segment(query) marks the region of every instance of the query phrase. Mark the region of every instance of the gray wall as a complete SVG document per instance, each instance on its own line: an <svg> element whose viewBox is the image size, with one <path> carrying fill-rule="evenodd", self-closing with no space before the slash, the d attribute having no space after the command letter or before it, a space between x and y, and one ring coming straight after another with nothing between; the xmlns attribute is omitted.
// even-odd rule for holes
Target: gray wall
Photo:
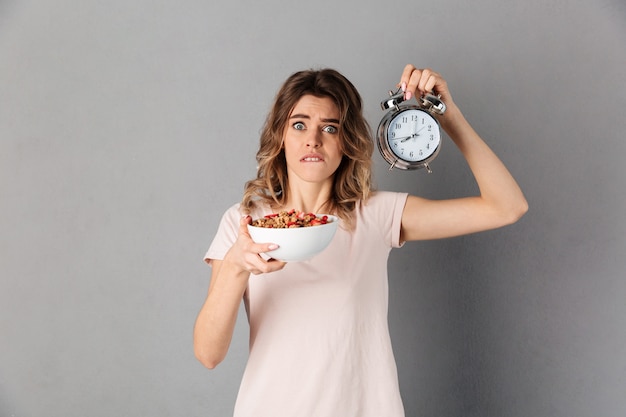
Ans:
<svg viewBox="0 0 626 417"><path fill-rule="evenodd" d="M375 127L382 115L377 104L396 82L404 63L433 67L444 74L467 117L510 168L527 194L531 210L520 222L508 228L460 238L409 244L391 254L390 322L407 416L622 417L626 408L626 185L626 140L626 9L622 0L502 2L498 0L365 2L324 0L302 4L276 1L254 2L83 0L28 1L0 0L0 417L77 416L228 416L231 411L247 352L246 321L240 320L228 358L215 371L207 371L192 357L191 328L206 291L210 270L201 260L224 209L240 198L243 183L254 174L257 135L278 85L293 71L310 67L333 66L349 77L364 95L368 120ZM387 171L382 159L376 155L376 181L380 189L403 190L435 198L464 195L476 189L459 154L448 139L433 166L435 173Z"/></svg>

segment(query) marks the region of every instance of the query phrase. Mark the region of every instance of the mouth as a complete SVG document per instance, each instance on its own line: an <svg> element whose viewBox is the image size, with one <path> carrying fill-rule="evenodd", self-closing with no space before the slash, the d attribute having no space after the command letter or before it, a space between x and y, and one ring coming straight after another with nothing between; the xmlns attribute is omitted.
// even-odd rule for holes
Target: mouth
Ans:
<svg viewBox="0 0 626 417"><path fill-rule="evenodd" d="M324 160L322 156L317 154L308 154L310 155L306 155L299 160L302 162L323 162Z"/></svg>

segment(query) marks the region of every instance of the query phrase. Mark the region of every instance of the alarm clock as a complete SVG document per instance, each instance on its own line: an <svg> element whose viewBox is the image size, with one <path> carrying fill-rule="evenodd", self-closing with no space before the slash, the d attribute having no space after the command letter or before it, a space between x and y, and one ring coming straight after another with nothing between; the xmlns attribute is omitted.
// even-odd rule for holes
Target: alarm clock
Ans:
<svg viewBox="0 0 626 417"><path fill-rule="evenodd" d="M381 120L378 129L378 148L382 156L390 165L389 171L396 167L403 170L413 170L425 167L429 173L433 172L428 164L438 155L441 145L442 134L440 126L434 115L443 115L446 109L445 103L441 100L439 95L429 94L417 98L417 104L407 104L404 99L404 92L399 90L395 92L389 91L389 98L381 102L382 109L388 111Z"/></svg>

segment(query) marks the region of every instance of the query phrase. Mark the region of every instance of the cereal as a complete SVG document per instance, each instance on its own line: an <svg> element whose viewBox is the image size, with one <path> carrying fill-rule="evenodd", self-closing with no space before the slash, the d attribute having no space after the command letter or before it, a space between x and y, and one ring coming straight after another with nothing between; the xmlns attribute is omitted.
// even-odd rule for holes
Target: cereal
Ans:
<svg viewBox="0 0 626 417"><path fill-rule="evenodd" d="M268 228L292 228L307 227L325 224L333 221L325 215L319 217L315 214L298 211L292 209L288 211L282 211L278 213L269 214L252 222L252 226Z"/></svg>

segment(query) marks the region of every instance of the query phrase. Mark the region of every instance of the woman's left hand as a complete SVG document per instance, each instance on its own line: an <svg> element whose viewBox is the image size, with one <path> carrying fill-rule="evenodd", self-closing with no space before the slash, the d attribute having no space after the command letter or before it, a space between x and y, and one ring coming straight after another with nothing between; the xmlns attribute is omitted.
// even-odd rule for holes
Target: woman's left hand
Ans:
<svg viewBox="0 0 626 417"><path fill-rule="evenodd" d="M428 93L433 93L441 96L441 100L448 106L453 104L451 95L448 88L447 83L443 77L438 73L428 68L420 69L409 63L405 67L398 85L405 94L405 100L409 100L413 97L420 97Z"/></svg>

